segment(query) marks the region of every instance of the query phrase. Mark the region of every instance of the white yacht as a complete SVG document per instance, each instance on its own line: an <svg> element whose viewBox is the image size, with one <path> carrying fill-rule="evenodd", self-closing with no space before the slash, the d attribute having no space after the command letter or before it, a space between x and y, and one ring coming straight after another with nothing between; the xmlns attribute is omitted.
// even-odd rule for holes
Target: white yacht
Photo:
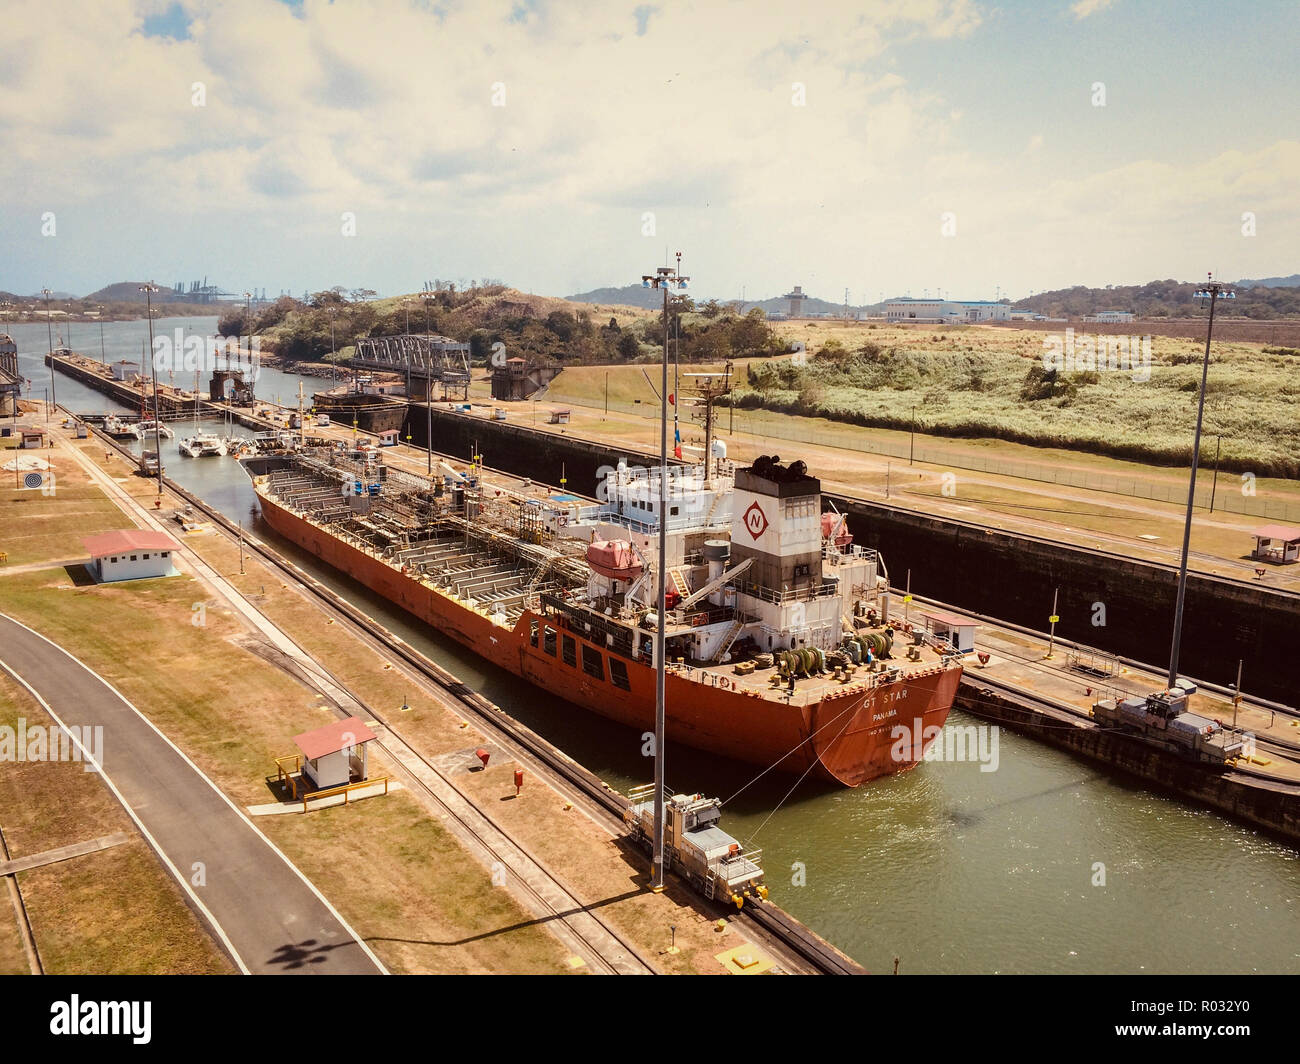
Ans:
<svg viewBox="0 0 1300 1064"><path fill-rule="evenodd" d="M104 432L112 438L117 439L141 439L140 427L138 424L125 421L116 415L108 415L105 419L103 425Z"/></svg>
<svg viewBox="0 0 1300 1064"><path fill-rule="evenodd" d="M182 440L179 445L180 454L196 458L201 457L224 456L227 450L224 441L219 437L210 433L197 433Z"/></svg>

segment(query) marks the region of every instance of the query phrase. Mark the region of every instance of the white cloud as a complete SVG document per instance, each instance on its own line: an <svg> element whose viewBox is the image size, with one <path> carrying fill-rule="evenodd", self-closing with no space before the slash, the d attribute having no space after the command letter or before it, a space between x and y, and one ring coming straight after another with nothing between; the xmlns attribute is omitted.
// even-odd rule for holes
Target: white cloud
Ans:
<svg viewBox="0 0 1300 1064"><path fill-rule="evenodd" d="M934 49L936 67L951 39L978 34L984 14L968 0L899 0L831 8L721 3L657 6L638 36L637 2L556 4L512 16L513 2L422 4L305 2L301 12L254 0L182 0L192 19L187 40L147 38L140 31L144 18L169 6L109 0L57 21L47 0L16 0L0 42L7 92L0 97L0 203L6 216L32 217L50 208L97 220L100 244L78 248L75 227L59 229L67 262L95 261L98 283L147 269L253 271L229 284L342 283L414 287L436 273L492 274L541 291L559 292L636 277L670 245L687 251L693 273L708 292L747 282L751 293L824 277L831 291L971 286L1042 288L1113 268L1117 277L1166 272L1169 254L1194 243L1191 233L1258 210L1261 235L1240 253L1272 253L1297 237L1297 146L1289 141L1192 165L1139 160L1111 165L1070 137L1026 132L1004 148L980 140L981 101L940 78L922 85L898 72L893 49L899 41ZM939 236L940 212L958 213L958 237ZM357 212L358 238L338 235L342 211ZM206 85L207 106L191 107L192 83ZM643 212L656 215L656 236L641 236ZM138 237L139 225L185 240ZM791 106L795 82L805 86L807 105ZM506 107L491 106L496 83L504 84Z"/></svg>
<svg viewBox="0 0 1300 1064"><path fill-rule="evenodd" d="M1116 0L1077 0L1070 9L1076 20L1081 20L1112 6Z"/></svg>

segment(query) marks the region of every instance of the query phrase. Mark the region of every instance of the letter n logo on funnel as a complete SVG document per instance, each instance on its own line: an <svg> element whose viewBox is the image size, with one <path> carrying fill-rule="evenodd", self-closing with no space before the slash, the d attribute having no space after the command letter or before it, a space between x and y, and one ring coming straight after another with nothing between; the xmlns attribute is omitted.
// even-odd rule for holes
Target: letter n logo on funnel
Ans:
<svg viewBox="0 0 1300 1064"><path fill-rule="evenodd" d="M758 503L754 501L744 513L744 523L753 538L757 541L768 528L769 522Z"/></svg>

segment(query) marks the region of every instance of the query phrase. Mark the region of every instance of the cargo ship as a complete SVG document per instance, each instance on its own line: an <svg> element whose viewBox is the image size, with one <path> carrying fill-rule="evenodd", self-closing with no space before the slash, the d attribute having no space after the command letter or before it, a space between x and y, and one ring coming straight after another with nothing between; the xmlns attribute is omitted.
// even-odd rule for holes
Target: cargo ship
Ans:
<svg viewBox="0 0 1300 1064"><path fill-rule="evenodd" d="M820 483L802 464L765 455L742 469L727 461L720 440L698 465L670 469L666 514L660 514L660 470L619 464L603 480L596 500L490 477L477 465L428 478L386 464L379 453L336 445L241 458L253 482L264 519L276 532L519 679L640 732L652 730L655 711L654 635L662 580L666 589L666 740L764 767L852 787L917 765L948 716L963 668L955 647L888 616L888 573L880 553L854 544L839 515L823 512ZM664 519L668 562L661 574L656 565L659 521Z"/></svg>

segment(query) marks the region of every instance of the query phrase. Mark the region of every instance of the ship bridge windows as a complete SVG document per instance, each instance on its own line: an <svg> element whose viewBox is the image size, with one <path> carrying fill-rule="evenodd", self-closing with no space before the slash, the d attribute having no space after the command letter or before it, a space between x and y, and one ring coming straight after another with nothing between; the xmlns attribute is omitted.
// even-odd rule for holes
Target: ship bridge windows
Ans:
<svg viewBox="0 0 1300 1064"><path fill-rule="evenodd" d="M565 664L571 666L576 667L577 662L576 643L575 638L566 635L562 637L563 642L562 649L562 658Z"/></svg>
<svg viewBox="0 0 1300 1064"><path fill-rule="evenodd" d="M584 673L603 682L605 678L601 654L593 647L585 644L582 647L582 666Z"/></svg>
<svg viewBox="0 0 1300 1064"><path fill-rule="evenodd" d="M557 633L555 629L548 626L544 628L543 651L554 658L557 652Z"/></svg>
<svg viewBox="0 0 1300 1064"><path fill-rule="evenodd" d="M626 691L630 691L630 684L625 662L611 655L609 659L610 679L614 686Z"/></svg>

